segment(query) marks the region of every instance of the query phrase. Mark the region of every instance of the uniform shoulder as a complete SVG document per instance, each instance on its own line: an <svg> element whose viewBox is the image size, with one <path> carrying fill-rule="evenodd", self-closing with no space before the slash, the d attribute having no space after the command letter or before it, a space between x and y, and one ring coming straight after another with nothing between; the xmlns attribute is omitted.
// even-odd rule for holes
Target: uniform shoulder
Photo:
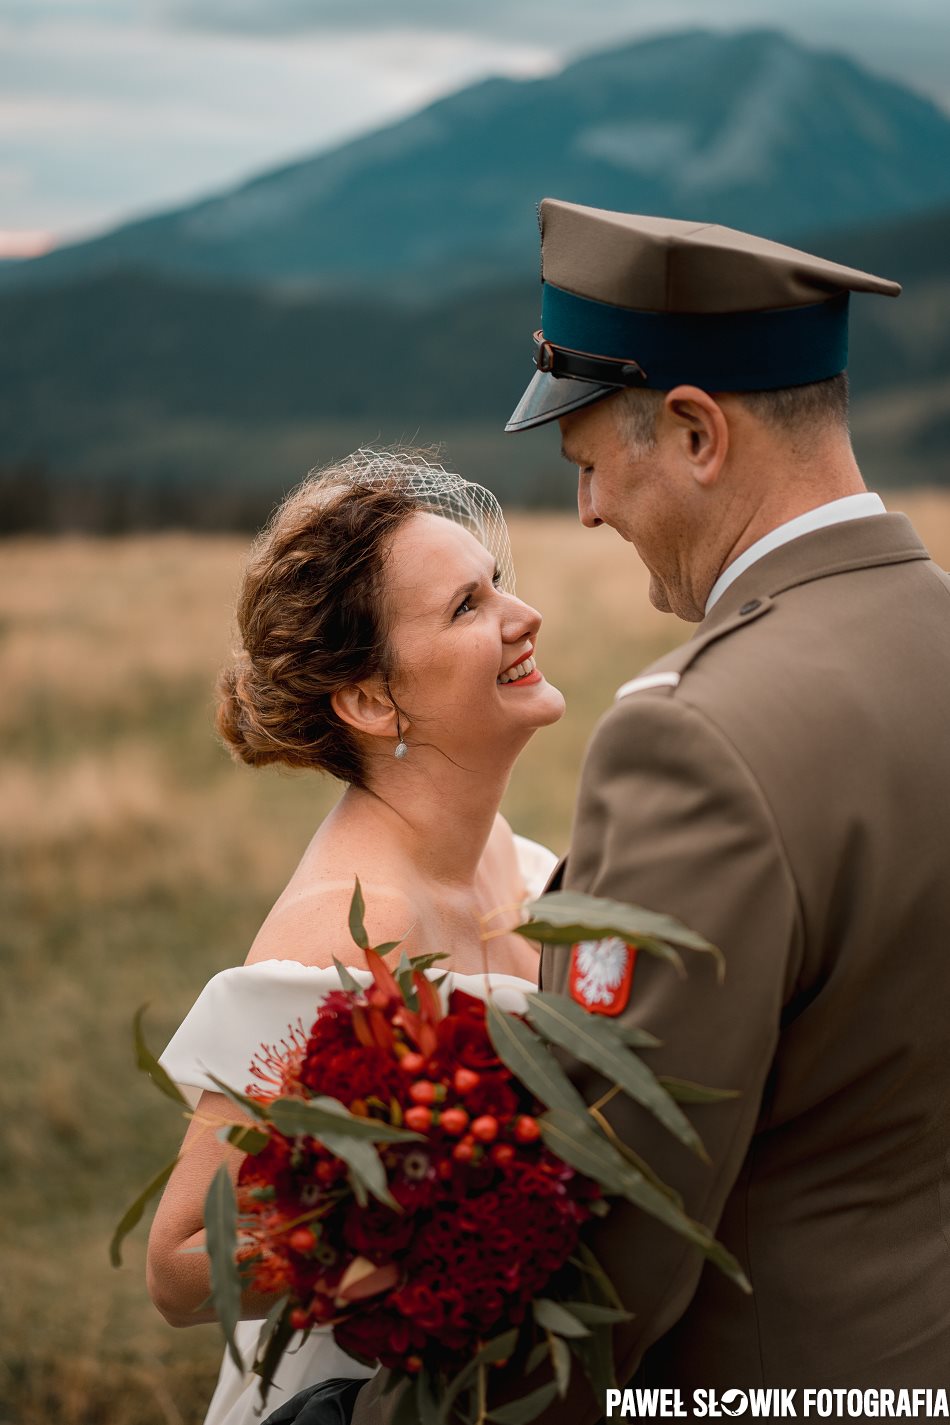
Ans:
<svg viewBox="0 0 950 1425"><path fill-rule="evenodd" d="M701 626L692 637L655 661L639 674L623 682L614 695L615 702L620 702L635 696L649 695L653 698L668 699L678 691L691 670L701 664L705 668L715 661L717 651L729 637L755 625L775 606L771 597L748 600L731 616L706 628Z"/></svg>

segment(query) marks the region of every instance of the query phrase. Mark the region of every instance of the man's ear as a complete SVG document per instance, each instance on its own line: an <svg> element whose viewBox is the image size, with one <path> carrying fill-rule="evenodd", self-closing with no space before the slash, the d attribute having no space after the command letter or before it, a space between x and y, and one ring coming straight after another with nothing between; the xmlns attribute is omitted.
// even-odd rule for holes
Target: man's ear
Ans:
<svg viewBox="0 0 950 1425"><path fill-rule="evenodd" d="M392 700L378 680L368 679L337 690L331 695L331 706L342 722L360 734L381 737L391 737L397 734L397 712Z"/></svg>
<svg viewBox="0 0 950 1425"><path fill-rule="evenodd" d="M680 451L697 483L704 486L713 485L728 455L730 437L729 424L722 407L712 395L698 387L681 385L668 392L664 402L663 414L666 423L676 439Z"/></svg>

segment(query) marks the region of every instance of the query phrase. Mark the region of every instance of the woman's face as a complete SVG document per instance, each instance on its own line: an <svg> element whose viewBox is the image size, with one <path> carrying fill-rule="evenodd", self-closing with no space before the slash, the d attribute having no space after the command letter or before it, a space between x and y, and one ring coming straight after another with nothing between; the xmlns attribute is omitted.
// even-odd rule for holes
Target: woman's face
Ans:
<svg viewBox="0 0 950 1425"><path fill-rule="evenodd" d="M394 538L387 567L388 590L392 610L391 643L396 671L390 682L394 698L411 723L407 738L411 747L414 731L419 741L470 752L475 745L523 744L535 729L558 720L565 709L562 694L546 681L536 663L536 642L542 619L538 612L498 586L493 556L469 531L438 515L419 512L401 525Z"/></svg>

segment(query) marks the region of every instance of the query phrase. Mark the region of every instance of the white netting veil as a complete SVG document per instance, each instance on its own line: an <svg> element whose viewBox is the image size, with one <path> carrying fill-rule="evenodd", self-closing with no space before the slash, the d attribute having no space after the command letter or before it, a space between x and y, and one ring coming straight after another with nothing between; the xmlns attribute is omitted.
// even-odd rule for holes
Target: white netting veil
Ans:
<svg viewBox="0 0 950 1425"><path fill-rule="evenodd" d="M469 530L494 556L502 587L512 594L515 590L515 574L507 527L498 500L491 491L443 468L416 450L377 450L362 448L323 470L313 469L307 478L311 489L325 480L328 493L345 485L393 488L417 501L421 510L437 514Z"/></svg>

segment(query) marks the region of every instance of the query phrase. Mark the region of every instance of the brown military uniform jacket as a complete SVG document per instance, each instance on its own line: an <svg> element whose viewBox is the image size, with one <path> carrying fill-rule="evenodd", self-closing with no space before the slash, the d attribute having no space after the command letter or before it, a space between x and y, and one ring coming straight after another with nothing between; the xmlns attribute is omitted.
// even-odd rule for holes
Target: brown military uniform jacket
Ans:
<svg viewBox="0 0 950 1425"><path fill-rule="evenodd" d="M742 1091L738 1099L688 1109L713 1161L706 1167L625 1098L611 1104L612 1122L739 1259L755 1289L746 1297L681 1240L630 1205L617 1205L599 1227L596 1248L635 1320L617 1333L619 1379L649 1386L700 1387L948 1387L950 1379L950 579L933 564L905 516L888 513L820 529L772 551L737 578L687 643L647 671L680 675L620 698L595 730L585 765L563 886L672 913L723 949L726 971L719 985L709 956L690 956L686 981L641 951L622 1021L647 1027L664 1042L644 1056L656 1071ZM547 946L540 976L544 990L568 993L569 947ZM573 1393L544 1420L579 1425L599 1418L589 1398ZM605 1086L577 1065L574 1074L591 1099Z"/></svg>

